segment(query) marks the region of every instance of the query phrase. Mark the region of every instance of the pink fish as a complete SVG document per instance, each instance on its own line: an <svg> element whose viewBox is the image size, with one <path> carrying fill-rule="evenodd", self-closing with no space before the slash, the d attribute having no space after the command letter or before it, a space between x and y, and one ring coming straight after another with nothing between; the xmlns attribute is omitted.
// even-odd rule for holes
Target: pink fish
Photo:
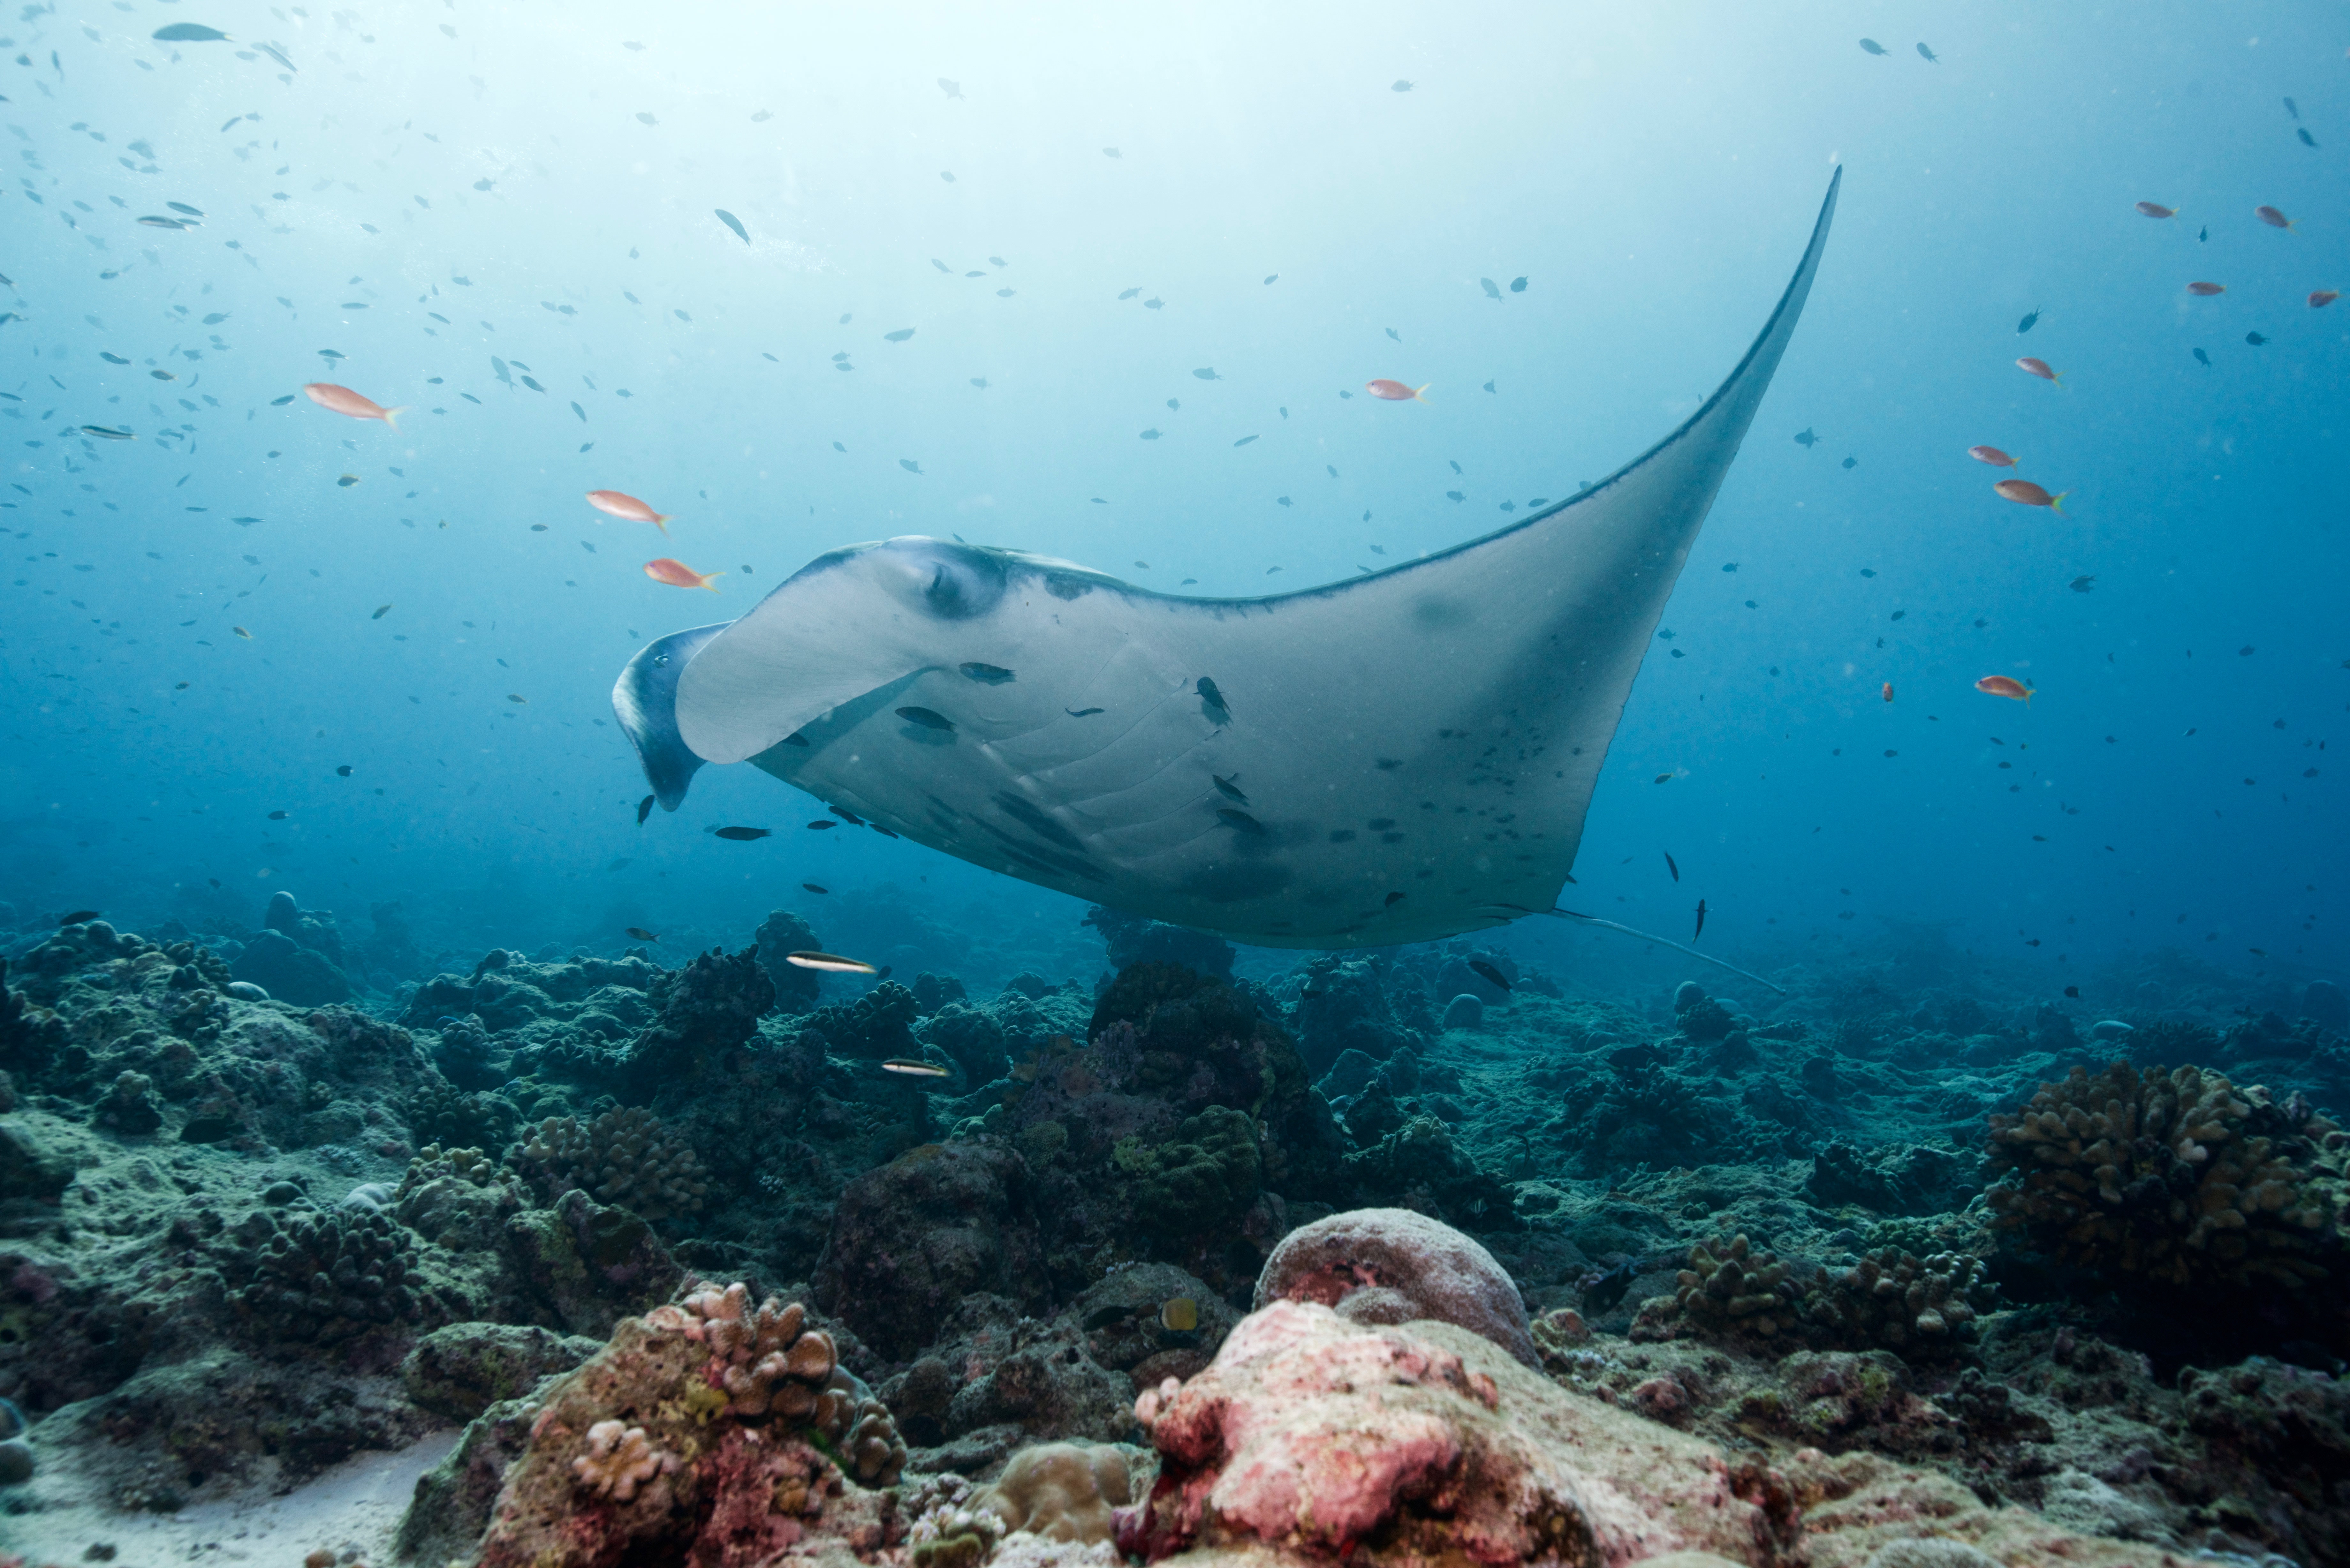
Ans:
<svg viewBox="0 0 2350 1568"><path fill-rule="evenodd" d="M2028 703L2034 693L2033 690L2009 677L1999 675L1991 675L1980 679L1973 684L1979 691Z"/></svg>
<svg viewBox="0 0 2350 1568"><path fill-rule="evenodd" d="M2340 291L2329 289L2320 289L2312 292L2307 298L2308 307L2314 309L2323 308L2329 306L2340 297Z"/></svg>
<svg viewBox="0 0 2350 1568"><path fill-rule="evenodd" d="M697 587L714 592L719 591L712 586L715 577L725 573L700 574L675 558L663 557L646 563L642 569L647 576L655 581L665 585L684 587Z"/></svg>
<svg viewBox="0 0 2350 1568"><path fill-rule="evenodd" d="M1428 401L1422 395L1430 383L1416 389L1398 380L1388 379L1377 379L1367 383L1366 389L1372 396L1386 400L1414 400Z"/></svg>
<svg viewBox="0 0 2350 1568"><path fill-rule="evenodd" d="M2013 469L2018 466L2018 459L1994 446L1985 445L1977 445L1968 448L1968 455L1981 462L1993 466Z"/></svg>
<svg viewBox="0 0 2350 1568"><path fill-rule="evenodd" d="M2022 357L2014 361L2016 366L2029 374L2061 386L2061 376L2043 360L2033 357Z"/></svg>
<svg viewBox="0 0 2350 1568"><path fill-rule="evenodd" d="M314 402L331 411L359 420L379 419L397 431L397 415L408 410L405 406L385 408L363 395L345 387L330 383L309 383L301 389Z"/></svg>
<svg viewBox="0 0 2350 1568"><path fill-rule="evenodd" d="M665 535L670 515L656 513L647 504L633 496L614 490L596 490L586 493L586 498L592 506L606 514L627 521L655 524Z"/></svg>

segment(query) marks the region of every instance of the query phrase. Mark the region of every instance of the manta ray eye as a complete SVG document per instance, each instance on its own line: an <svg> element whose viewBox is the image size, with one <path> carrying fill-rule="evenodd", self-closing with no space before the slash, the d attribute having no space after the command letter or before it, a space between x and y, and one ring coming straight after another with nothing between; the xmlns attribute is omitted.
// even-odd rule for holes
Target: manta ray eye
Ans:
<svg viewBox="0 0 2350 1568"><path fill-rule="evenodd" d="M960 620L985 614L996 606L1005 590L1006 574L1002 561L985 551L927 540L891 543L883 546L902 572L898 591L918 597L924 610L941 619Z"/></svg>

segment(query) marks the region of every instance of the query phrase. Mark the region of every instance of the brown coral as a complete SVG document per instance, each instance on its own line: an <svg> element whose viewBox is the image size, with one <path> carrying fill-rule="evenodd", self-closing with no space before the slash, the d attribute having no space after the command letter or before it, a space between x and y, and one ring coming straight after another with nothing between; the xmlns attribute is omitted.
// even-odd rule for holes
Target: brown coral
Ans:
<svg viewBox="0 0 2350 1568"><path fill-rule="evenodd" d="M806 1425L825 1436L851 1474L871 1487L893 1485L906 1461L907 1450L888 1411L863 1383L839 1366L837 1345L830 1334L806 1326L805 1307L771 1298L751 1310L747 1286L740 1282L723 1288L704 1282L677 1305L656 1308L644 1321L655 1333L678 1334L708 1346L712 1355L702 1373L704 1384L725 1397L728 1414L753 1420L771 1418Z"/></svg>
<svg viewBox="0 0 2350 1568"><path fill-rule="evenodd" d="M537 1184L549 1199L575 1188L603 1202L625 1208L649 1220L699 1211L707 1193L705 1171L692 1149L640 1106L609 1110L586 1125L572 1116L546 1119L508 1154L508 1163Z"/></svg>
<svg viewBox="0 0 2350 1568"><path fill-rule="evenodd" d="M1889 1347L1915 1356L1953 1353L1973 1340L1975 1318L1991 1293L1979 1259L1946 1251L1924 1257L1889 1246L1865 1255L1853 1268L1837 1273L1820 1269L1806 1290L1803 1301L1805 1316L1845 1348Z"/></svg>
<svg viewBox="0 0 2350 1568"><path fill-rule="evenodd" d="M2325 1219L2323 1205L2303 1190L2314 1141L2337 1130L2321 1117L2289 1116L2255 1089L2239 1093L2226 1077L2191 1066L2140 1072L2118 1061L2095 1078L2076 1065L2064 1084L2045 1084L2021 1113L1991 1116L1990 1158L2008 1178L1987 1193L2000 1229L2016 1232L2051 1258L2116 1282L2135 1278L2169 1285L2277 1283L2296 1288L2326 1272L2315 1254Z"/></svg>
<svg viewBox="0 0 2350 1568"><path fill-rule="evenodd" d="M1767 1250L1755 1251L1744 1234L1692 1246L1689 1266L1679 1272L1673 1307L1687 1325L1701 1333L1772 1337L1795 1324L1799 1310L1786 1264ZM1660 1337L1649 1312L1644 1308L1633 1337Z"/></svg>

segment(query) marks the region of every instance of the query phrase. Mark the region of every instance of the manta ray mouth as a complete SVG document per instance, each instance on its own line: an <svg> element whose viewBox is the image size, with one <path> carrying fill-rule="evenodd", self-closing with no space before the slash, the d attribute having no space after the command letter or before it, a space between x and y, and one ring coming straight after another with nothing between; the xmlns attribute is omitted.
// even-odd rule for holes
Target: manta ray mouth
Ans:
<svg viewBox="0 0 2350 1568"><path fill-rule="evenodd" d="M1345 582L1257 598L1179 598L1055 559L917 536L846 547L814 560L735 623L672 634L631 659L614 691L614 708L660 804L674 811L701 765L745 761L879 829L1073 896L1261 945L1334 949L1434 940L1553 911L1572 867L1600 765L1676 578L1792 337L1825 250L1842 171L1824 200L1801 261L1763 329L1716 391L1677 431L1606 479L1480 539Z"/></svg>

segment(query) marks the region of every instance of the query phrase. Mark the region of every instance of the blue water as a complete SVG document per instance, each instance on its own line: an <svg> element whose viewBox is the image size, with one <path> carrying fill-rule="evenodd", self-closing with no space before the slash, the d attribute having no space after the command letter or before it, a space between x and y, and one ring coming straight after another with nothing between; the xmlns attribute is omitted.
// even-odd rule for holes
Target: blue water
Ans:
<svg viewBox="0 0 2350 1568"><path fill-rule="evenodd" d="M278 887L362 931L370 904L399 902L428 950L626 945L625 926L739 946L768 909L803 907L820 930L981 980L1026 967L1086 977L1101 962L1074 902L873 835L800 831L818 805L750 768L705 769L683 810L636 825L642 782L607 703L619 665L652 636L736 613L823 549L917 532L1064 556L1155 587L1232 596L1306 586L1471 538L1628 461L1679 422L1739 358L1791 273L1834 164L1847 170L1837 226L1799 333L1686 571L1622 722L1564 903L1683 940L1702 895L1709 947L1749 967L1828 961L1923 924L2040 983L2171 944L2244 973L2338 974L2346 836L2333 757L2350 690L2341 599L2349 308L2302 302L2350 278L2350 67L2333 12L2289 5L2084 11L1341 5L1054 8L411 5L362 11L122 2L29 7L0 28L0 111L20 189L6 206L0 356L8 564L0 596L0 894L24 926L90 907L128 926L252 920ZM1638 944L1542 924L1501 940L1572 971L1637 962ZM397 432L284 398L322 379L408 408ZM1999 500L1974 442L2012 451L2064 515ZM677 516L669 539L586 507L589 488L623 489ZM656 554L723 573L716 597L647 581ZM1425 405L1369 400L1370 377L1431 384ZM2039 690L2029 709L1971 690L1995 673ZM164 45L153 31L189 21L235 41ZM186 231L138 225L176 201L203 214ZM774 825L755 845L709 837L722 822ZM2013 368L2028 352L2064 372L2062 390Z"/></svg>

